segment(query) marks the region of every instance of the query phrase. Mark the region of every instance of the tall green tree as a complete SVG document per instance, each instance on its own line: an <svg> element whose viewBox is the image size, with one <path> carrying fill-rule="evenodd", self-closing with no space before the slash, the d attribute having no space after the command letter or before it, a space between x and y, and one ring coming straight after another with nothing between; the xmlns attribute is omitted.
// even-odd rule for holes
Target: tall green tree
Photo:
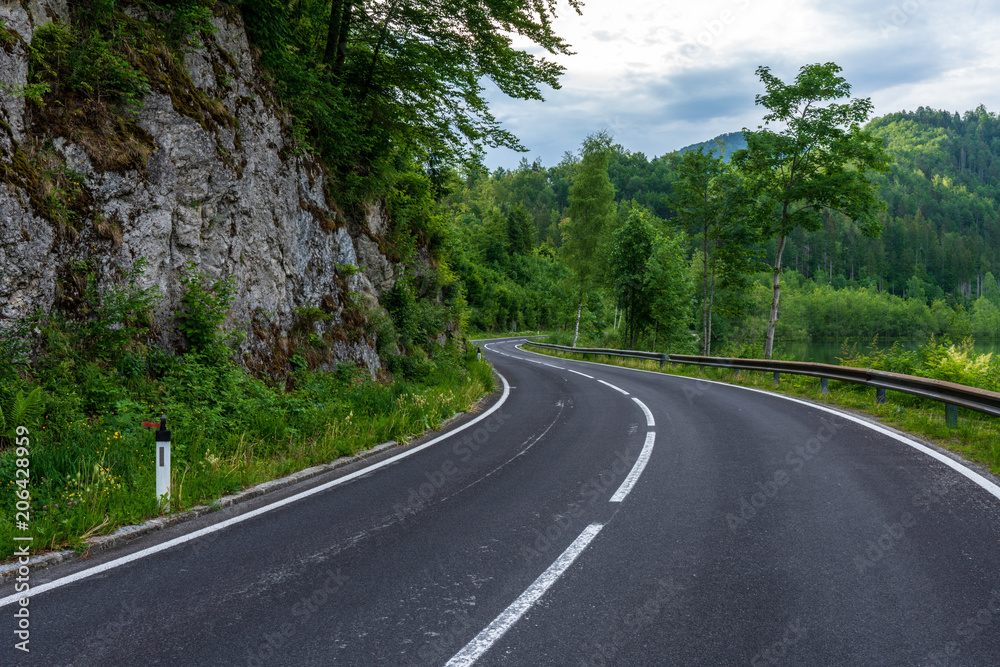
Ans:
<svg viewBox="0 0 1000 667"><path fill-rule="evenodd" d="M507 232L511 254L530 254L534 246L534 227L524 203L519 202L511 206L508 206L505 215L507 226Z"/></svg>
<svg viewBox="0 0 1000 667"><path fill-rule="evenodd" d="M347 41L350 33L351 23L355 3L347 0L332 0L325 48L324 52L323 61L331 75L337 79L342 73L347 54Z"/></svg>
<svg viewBox="0 0 1000 667"><path fill-rule="evenodd" d="M766 88L766 94L756 96L756 103L769 110L757 131L743 130L748 147L733 153L733 163L752 180L762 202L774 210L769 227L770 234L778 243L773 265L773 295L765 346L765 358L771 358L779 304L782 257L789 235L799 228L812 232L822 226L824 209L839 210L857 225L866 236L878 236L882 230L876 214L885 208L866 172L886 172L889 168L890 158L880 139L860 128L872 112L870 98L850 98L850 86L835 63L803 65L793 83L787 84L772 74L767 66L760 66L756 72ZM847 103L833 102L847 97Z"/></svg>
<svg viewBox="0 0 1000 667"><path fill-rule="evenodd" d="M578 293L578 305L573 345L575 348L579 335L579 325L586 293L596 285L600 278L603 266L602 246L613 223L616 211L614 192L608 173L608 166L611 155L611 138L606 132L600 132L589 136L583 142L580 161L576 167L569 191L568 218L560 223L563 238L562 255L574 274Z"/></svg>
<svg viewBox="0 0 1000 667"><path fill-rule="evenodd" d="M691 346L690 324L692 319L694 286L688 274L683 235L671 236L658 233L654 239L652 251L647 263L645 274L646 291L650 306L650 315L656 328L654 332L660 332L661 349L687 351ZM657 349L655 335L653 348Z"/></svg>
<svg viewBox="0 0 1000 667"><path fill-rule="evenodd" d="M992 304L1000 308L1000 285L991 272L987 272L983 280L983 287L982 296L992 303Z"/></svg>
<svg viewBox="0 0 1000 667"><path fill-rule="evenodd" d="M1000 308L984 296L976 300L973 305L972 320L972 324L973 332L977 339L982 340L1000 340Z"/></svg>
<svg viewBox="0 0 1000 667"><path fill-rule="evenodd" d="M664 234L647 209L629 200L623 204L624 222L612 233L608 261L608 276L617 305L621 308L625 348L635 349L640 339L652 324L653 328L652 348L657 349L657 339L668 348L688 350L691 343L690 326L692 311L693 286L688 273L683 233L672 237Z"/></svg>
<svg viewBox="0 0 1000 667"><path fill-rule="evenodd" d="M542 86L557 88L564 68L550 59L514 45L515 41L530 42L548 55L570 55L570 46L552 30L560 3L579 14L582 0L534 0L530 3L501 0L333 0L321 62L357 115L369 160L400 146L425 154L466 156L485 145L524 149L515 136L501 126L488 107L482 81L489 80L510 98L542 100Z"/></svg>
<svg viewBox="0 0 1000 667"><path fill-rule="evenodd" d="M754 200L741 175L723 160L700 147L686 152L680 157L673 198L677 223L700 241L702 266L702 354L707 356L711 354L712 320L716 290L717 273L721 273L722 283L731 289L740 290L746 287L750 273L757 269L756 257L760 249L762 236L760 208Z"/></svg>
<svg viewBox="0 0 1000 667"><path fill-rule="evenodd" d="M625 347L634 350L639 333L648 323L650 307L649 288L647 277L647 265L652 254L656 235L646 210L633 205L629 210L625 222L612 233L608 261L608 272L617 304L623 311Z"/></svg>
<svg viewBox="0 0 1000 667"><path fill-rule="evenodd" d="M907 298L913 299L922 303L926 303L926 292L924 283L919 276L913 275L907 283L907 289L906 294Z"/></svg>

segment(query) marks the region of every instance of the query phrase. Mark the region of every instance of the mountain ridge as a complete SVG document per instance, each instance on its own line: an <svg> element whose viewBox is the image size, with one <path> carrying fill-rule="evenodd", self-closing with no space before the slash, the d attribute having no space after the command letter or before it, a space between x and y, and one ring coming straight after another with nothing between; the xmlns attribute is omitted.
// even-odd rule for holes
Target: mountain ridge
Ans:
<svg viewBox="0 0 1000 667"><path fill-rule="evenodd" d="M746 148L747 144L741 131L720 134L712 139L686 146L677 150L676 153L681 154L701 148L707 153L715 153L721 156L724 160L728 161L732 153L743 148Z"/></svg>

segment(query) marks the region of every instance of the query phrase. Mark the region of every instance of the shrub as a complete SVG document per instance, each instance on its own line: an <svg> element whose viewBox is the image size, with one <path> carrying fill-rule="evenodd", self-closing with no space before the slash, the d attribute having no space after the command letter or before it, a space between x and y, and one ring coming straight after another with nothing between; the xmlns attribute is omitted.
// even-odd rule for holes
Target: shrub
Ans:
<svg viewBox="0 0 1000 667"><path fill-rule="evenodd" d="M314 307L301 307L296 309L297 321L295 326L295 330L305 333L311 332L317 322L325 322L330 320L332 316L320 308Z"/></svg>
<svg viewBox="0 0 1000 667"><path fill-rule="evenodd" d="M64 94L63 89L87 99L106 100L117 103L140 104L142 99L150 90L149 82L143 74L116 51L114 36L85 28L82 32L56 20L39 28L33 35L29 63L31 84L49 84L53 100Z"/></svg>
<svg viewBox="0 0 1000 667"><path fill-rule="evenodd" d="M189 350L218 360L226 355L226 343L235 343L240 335L236 331L225 336L221 331L221 326L226 317L235 292L235 280L231 277L210 282L208 276L200 273L193 261L189 261L180 279L185 292L181 299L184 309L176 315L179 330L184 335Z"/></svg>
<svg viewBox="0 0 1000 667"><path fill-rule="evenodd" d="M103 290L99 289L95 273L86 266L86 287L81 308L77 314L80 319L71 325L74 344L92 359L108 360L119 359L125 351L139 351L152 326L152 308L161 295L158 287L143 288L139 284L147 263L146 258L140 258L131 268L124 270L117 282L109 285Z"/></svg>
<svg viewBox="0 0 1000 667"><path fill-rule="evenodd" d="M892 347L888 350L878 347L878 337L874 337L870 350L867 354L858 352L857 342L850 346L845 342L842 348L843 357L838 358L842 365L860 368L867 368L910 375L919 374L918 370L921 364L918 352L904 350L898 341L894 342ZM934 347L933 339L928 345Z"/></svg>
<svg viewBox="0 0 1000 667"><path fill-rule="evenodd" d="M0 47L7 49L11 49L16 44L19 39L19 37L16 32L8 28L6 20L0 19Z"/></svg>
<svg viewBox="0 0 1000 667"><path fill-rule="evenodd" d="M974 343L971 338L967 338L957 345L945 343L925 345L921 352L927 376L935 379L988 389L997 389L997 376L1000 370L991 353L977 355L974 350Z"/></svg>

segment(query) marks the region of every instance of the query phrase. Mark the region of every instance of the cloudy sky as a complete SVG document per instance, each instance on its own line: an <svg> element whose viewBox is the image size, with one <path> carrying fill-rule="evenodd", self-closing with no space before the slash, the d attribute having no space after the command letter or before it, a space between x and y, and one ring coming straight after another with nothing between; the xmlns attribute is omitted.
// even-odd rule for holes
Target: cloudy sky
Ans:
<svg viewBox="0 0 1000 667"><path fill-rule="evenodd" d="M487 153L488 167L515 167L522 157L539 158L546 167L557 163L565 151L576 151L587 134L606 128L625 148L653 157L727 132L760 125L762 110L754 105L754 96L763 90L754 73L758 65L767 65L778 77L790 82L803 64L832 61L840 64L855 96L872 98L877 115L924 106L962 112L984 103L991 111L1000 111L1000 8L996 2L977 0L587 0L581 17L564 5L555 28L572 44L575 55L558 59L566 68L561 90L547 90L545 103L513 101L494 90L489 97L493 111L530 151L525 154L499 149Z"/></svg>

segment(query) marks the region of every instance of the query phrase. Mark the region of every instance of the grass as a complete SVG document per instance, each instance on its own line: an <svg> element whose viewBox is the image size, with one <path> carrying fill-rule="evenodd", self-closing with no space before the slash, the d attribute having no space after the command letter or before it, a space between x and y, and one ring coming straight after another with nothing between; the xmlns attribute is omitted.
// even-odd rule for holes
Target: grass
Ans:
<svg viewBox="0 0 1000 667"><path fill-rule="evenodd" d="M44 414L30 433L31 546L33 552L69 547L83 550L87 537L108 534L120 526L139 523L163 512L155 496L153 429L140 426L165 412L172 435L172 512L210 503L223 495L315 465L354 454L389 440L402 441L439 427L444 420L469 408L495 387L490 366L476 360L474 348L464 358L453 347L436 354L432 367L421 379L379 381L347 363L334 372L304 371L294 374L292 389L276 388L258 380L233 365L213 366L192 358L179 363L155 386L142 376L120 383L106 379L97 383L105 395L84 397L96 402L94 410L69 409L75 388L57 397L49 393ZM0 490L0 560L13 555L15 520L17 452L12 446L0 451L0 479L8 480Z"/></svg>
<svg viewBox="0 0 1000 667"><path fill-rule="evenodd" d="M552 330L527 330L499 332L490 332L486 331L470 330L465 336L467 340L481 340L499 338L508 338L524 336L535 336L539 335L546 336L551 335Z"/></svg>
<svg viewBox="0 0 1000 667"><path fill-rule="evenodd" d="M773 374L741 370L736 376L732 370L688 365L666 365L661 368L657 361L568 353L540 348L532 348L533 352L561 358L588 361L673 375L706 379L810 399L815 402L844 408L870 416L885 424L925 439L958 454L967 460L980 464L993 473L1000 475L1000 419L959 407L958 428L948 428L945 419L945 411L942 403L891 391L887 392L887 403L880 405L876 403L874 390L860 385L831 380L829 384L829 395L821 395L820 378L783 374L778 388L773 385Z"/></svg>

